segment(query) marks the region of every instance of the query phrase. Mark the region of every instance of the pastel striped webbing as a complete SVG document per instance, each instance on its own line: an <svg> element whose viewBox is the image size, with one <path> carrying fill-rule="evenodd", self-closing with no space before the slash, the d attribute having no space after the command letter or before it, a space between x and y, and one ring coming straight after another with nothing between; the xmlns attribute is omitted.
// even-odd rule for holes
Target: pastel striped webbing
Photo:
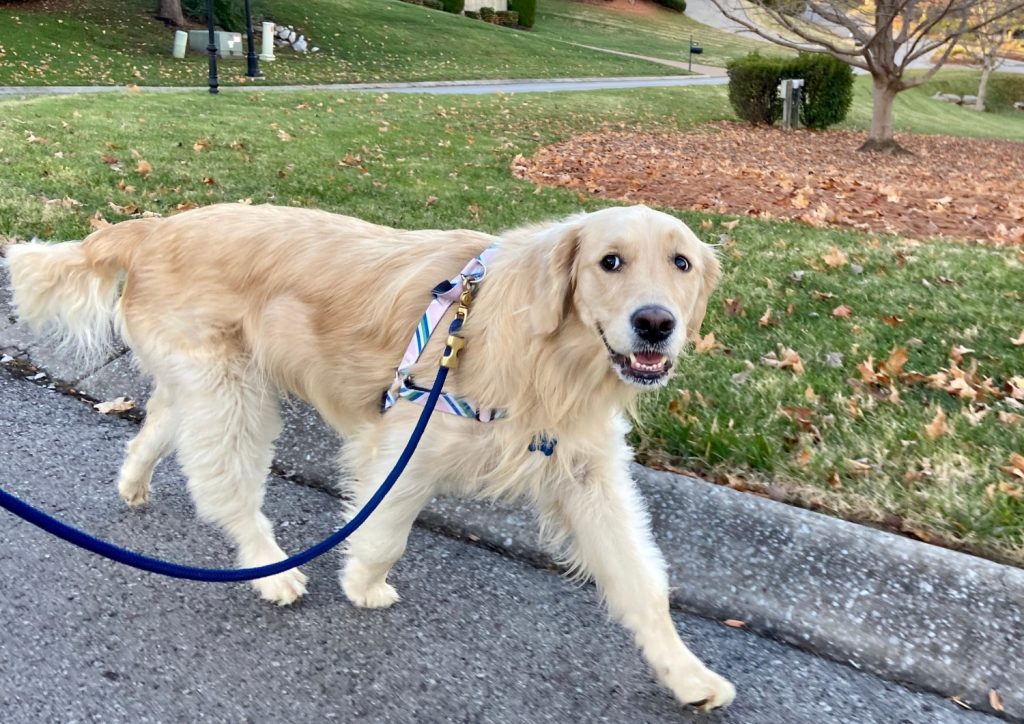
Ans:
<svg viewBox="0 0 1024 724"><path fill-rule="evenodd" d="M471 279L479 283L485 277L488 263L497 253L497 248L493 246L483 251L480 255L469 262L459 275L435 288L432 293L434 297L422 316L409 343L397 370L394 381L384 396L383 411L389 410L400 397L420 405L425 404L430 391L414 385L408 373L419 359L431 336L449 308L458 301L463 289L464 279ZM442 391L435 409L458 416L472 418L485 423L506 416L505 410L498 408L483 408L460 396Z"/></svg>

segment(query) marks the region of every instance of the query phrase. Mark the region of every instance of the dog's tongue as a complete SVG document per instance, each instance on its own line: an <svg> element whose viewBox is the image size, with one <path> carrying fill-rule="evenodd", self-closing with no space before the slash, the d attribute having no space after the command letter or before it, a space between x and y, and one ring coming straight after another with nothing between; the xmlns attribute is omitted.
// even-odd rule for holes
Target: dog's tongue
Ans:
<svg viewBox="0 0 1024 724"><path fill-rule="evenodd" d="M652 351L647 351L643 352L635 353L635 360L639 363L648 366L653 366L662 364L666 357L660 353Z"/></svg>

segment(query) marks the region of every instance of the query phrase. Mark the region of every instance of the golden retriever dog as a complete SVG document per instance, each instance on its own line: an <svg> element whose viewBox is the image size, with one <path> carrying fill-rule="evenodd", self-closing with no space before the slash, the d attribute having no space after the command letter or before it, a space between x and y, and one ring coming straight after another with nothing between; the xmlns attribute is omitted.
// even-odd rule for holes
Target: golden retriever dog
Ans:
<svg viewBox="0 0 1024 724"><path fill-rule="evenodd" d="M200 517L219 525L237 546L239 566L259 566L285 558L261 509L274 441L280 431L279 404L283 395L307 400L345 438L342 465L354 509L363 504L391 469L422 408L404 399L382 413L382 398L436 283L452 278L483 249L497 245L464 327L466 347L445 388L486 408L501 408L505 416L489 423L436 411L410 466L381 506L349 540L340 584L350 601L360 607L390 607L399 597L387 580L420 509L437 493L525 498L537 508L542 532L570 570L593 577L612 615L628 628L659 679L682 703L712 709L730 704L735 688L687 650L670 616L666 569L630 474L626 416L638 394L666 383L688 338L697 333L720 270L715 253L678 219L642 206L610 208L495 236L473 231L402 231L320 211L266 206L216 205L165 218L132 220L96 231L83 242L15 245L6 251L20 317L93 353L106 349L115 326L155 384L143 426L128 446L118 482L119 494L133 507L147 502L154 465L175 450ZM294 570L253 582L261 597L284 606L304 595L306 576ZM436 372L453 307L411 372L426 387Z"/></svg>

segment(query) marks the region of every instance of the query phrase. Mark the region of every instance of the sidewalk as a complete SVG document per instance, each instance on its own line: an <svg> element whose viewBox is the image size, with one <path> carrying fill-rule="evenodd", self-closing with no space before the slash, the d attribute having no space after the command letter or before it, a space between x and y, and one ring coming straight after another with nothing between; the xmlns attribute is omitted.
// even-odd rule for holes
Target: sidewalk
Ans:
<svg viewBox="0 0 1024 724"><path fill-rule="evenodd" d="M1024 571L677 475L654 472L635 465L634 472L650 508L656 535L668 560L676 607L714 619L738 619L753 631L775 637L892 680L901 681L947 696L958 696L975 708L989 709L989 691L997 690L1010 717L1024 718ZM463 501L437 500L421 515L423 526L544 566L552 563L537 543L532 517L523 509ZM0 352L27 355L54 379L69 381L85 394L102 401L124 395L142 401L148 390L123 354L92 370L77 370L62 356L36 341L20 326L0 316ZM338 439L308 408L292 405L285 410L286 428L277 446L276 468L292 479L327 490L332 488Z"/></svg>
<svg viewBox="0 0 1024 724"><path fill-rule="evenodd" d="M0 700L5 722L76 721L135 724L150 722L434 722L567 723L824 724L830 723L985 724L990 717L762 637L678 611L673 616L684 638L709 664L736 680L740 694L731 708L708 716L684 709L654 682L625 631L607 618L591 586L577 586L557 574L417 527L391 578L403 598L389 610L358 610L345 600L336 581L337 555L328 555L305 566L311 586L303 602L283 610L259 600L246 584L207 584L168 579L116 565L65 544L4 513L0 517L3 636L0 640ZM201 566L231 565L229 546L217 530L197 520L181 475L171 462L157 468L150 505L130 511L116 495L113 482L125 443L136 432L133 422L99 415L81 402L0 371L0 452L5 488L75 523L129 547ZM337 526L341 504L323 492L272 477L265 506L284 547L294 553Z"/></svg>

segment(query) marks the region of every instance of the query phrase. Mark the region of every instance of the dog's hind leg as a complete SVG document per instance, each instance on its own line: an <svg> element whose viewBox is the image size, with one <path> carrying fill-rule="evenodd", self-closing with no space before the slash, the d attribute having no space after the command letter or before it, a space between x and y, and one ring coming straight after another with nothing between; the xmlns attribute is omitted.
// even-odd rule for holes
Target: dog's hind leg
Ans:
<svg viewBox="0 0 1024 724"><path fill-rule="evenodd" d="M412 526L418 514L434 493L432 481L423 464L423 456L414 457L407 469L379 506L357 531L350 536L347 547L347 560L341 574L341 585L348 599L357 606L368 608L385 608L400 600L397 591L387 581L388 572L404 553ZM344 454L355 477L346 483L353 494L350 512L360 509L372 495L390 471L404 445L408 430L401 426L389 429L390 443L375 449L370 460L352 460L360 454L362 446L358 440L347 441Z"/></svg>
<svg viewBox="0 0 1024 724"><path fill-rule="evenodd" d="M118 480L118 492L127 504L133 507L143 505L148 501L152 474L157 463L170 452L174 442L177 420L172 403L172 398L167 385L157 383L146 406L146 416L140 432L128 443L126 456L121 468Z"/></svg>
<svg viewBox="0 0 1024 724"><path fill-rule="evenodd" d="M252 567L271 564L287 557L274 538L271 522L261 512L266 478L272 461L273 442L282 429L277 395L244 360L212 367L203 366L188 370L177 380L175 405L179 416L178 458L188 478L188 487L201 517L220 526L237 545L239 567ZM280 605L291 604L305 593L306 576L296 568L283 573L253 581L253 585L263 598Z"/></svg>

